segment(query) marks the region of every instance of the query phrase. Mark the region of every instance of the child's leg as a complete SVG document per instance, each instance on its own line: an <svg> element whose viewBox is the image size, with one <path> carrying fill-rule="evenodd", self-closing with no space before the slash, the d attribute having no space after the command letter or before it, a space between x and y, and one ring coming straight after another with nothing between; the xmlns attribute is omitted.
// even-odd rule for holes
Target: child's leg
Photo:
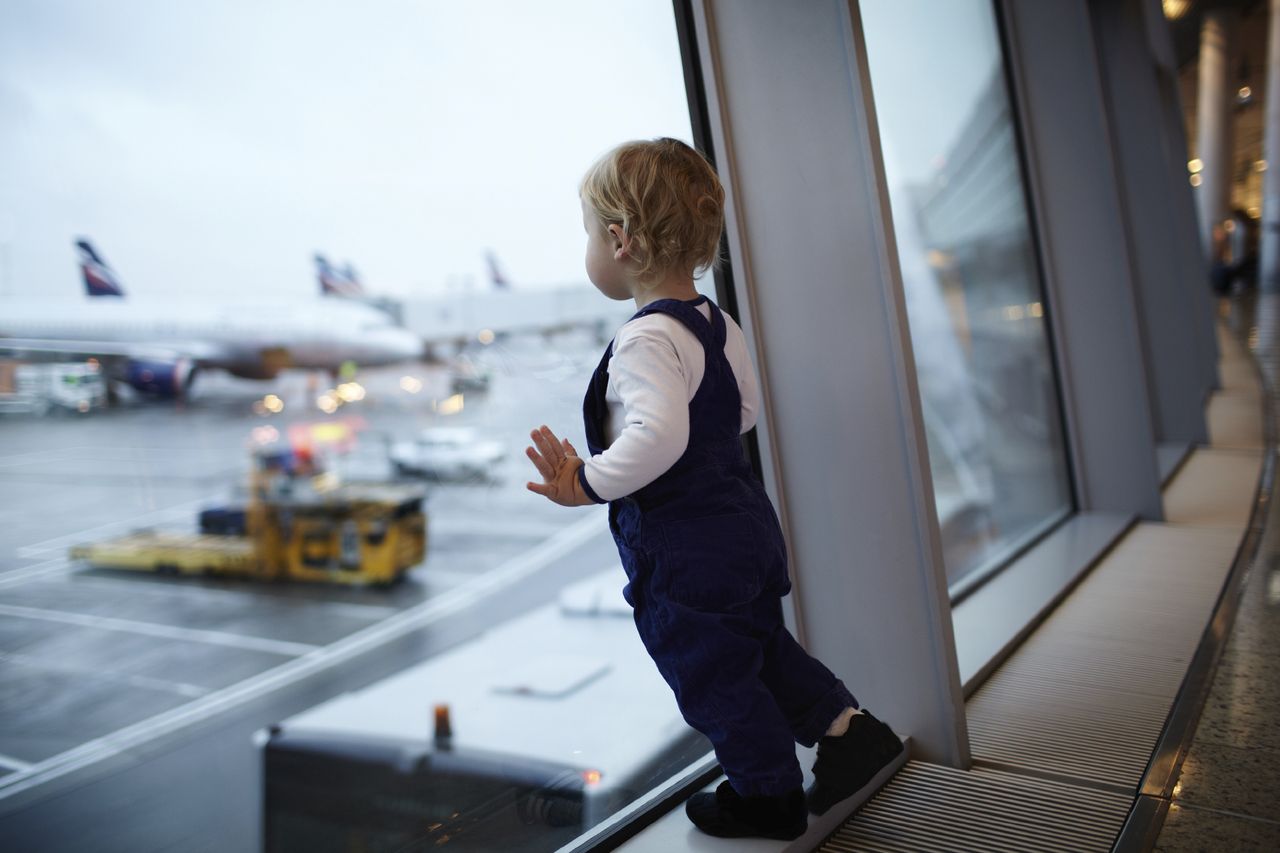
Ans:
<svg viewBox="0 0 1280 853"><path fill-rule="evenodd" d="M795 756L793 735L787 719L760 678L764 657L760 642L761 632L751 613L714 614L669 602L636 608L635 617L643 642L673 691L686 722L709 738L726 775L736 792L747 797L776 797L800 788L803 776Z"/></svg>
<svg viewBox="0 0 1280 853"><path fill-rule="evenodd" d="M780 599L768 599L760 602L758 619L762 629L763 664L759 675L787 720L795 740L806 746L812 746L825 734L832 723L846 708L858 708L856 700L841 681L824 665L805 651L784 626Z"/></svg>
<svg viewBox="0 0 1280 853"><path fill-rule="evenodd" d="M762 641L765 660L761 676L790 722L796 739L807 746L819 743L818 756L813 769L815 782L806 793L810 811L822 815L836 803L863 789L886 766L896 759L903 749L902 743L888 726L868 714L849 716L844 711L858 707L854 698L826 667L803 650L782 624L780 605L772 610L777 614L773 629Z"/></svg>

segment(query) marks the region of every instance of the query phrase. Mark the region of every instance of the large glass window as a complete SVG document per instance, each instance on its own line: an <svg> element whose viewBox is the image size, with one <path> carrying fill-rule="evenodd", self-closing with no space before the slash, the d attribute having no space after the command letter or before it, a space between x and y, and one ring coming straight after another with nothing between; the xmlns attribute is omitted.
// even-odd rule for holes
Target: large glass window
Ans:
<svg viewBox="0 0 1280 853"><path fill-rule="evenodd" d="M531 428L547 423L583 449L581 403L588 379L613 331L634 308L602 298L586 281L578 180L594 158L626 138L691 135L671 4L644 2L214 2L18 0L0 5L0 579L0 800L21 794L35 831L23 849L90 847L103 826L76 822L83 801L113 802L112 843L144 849L289 850L553 850L706 753L641 647L620 592L624 579L602 510L565 511L524 489L535 474L523 452ZM208 744L175 761L156 756L194 742Z"/></svg>
<svg viewBox="0 0 1280 853"><path fill-rule="evenodd" d="M948 578L954 592L963 590L1072 508L1056 383L1048 344L1046 319L996 21L989 0L866 0L860 3L913 348L917 368Z"/></svg>

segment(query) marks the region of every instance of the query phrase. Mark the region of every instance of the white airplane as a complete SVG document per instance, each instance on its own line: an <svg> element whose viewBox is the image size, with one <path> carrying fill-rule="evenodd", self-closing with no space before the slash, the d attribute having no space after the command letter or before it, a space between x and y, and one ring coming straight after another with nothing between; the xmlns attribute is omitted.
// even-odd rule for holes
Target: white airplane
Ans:
<svg viewBox="0 0 1280 853"><path fill-rule="evenodd" d="M587 282L549 287L515 288L492 250L485 251L490 286L486 289L471 289L437 295L394 298L369 294L349 261L340 266L329 261L323 253L315 253L317 291L327 298L369 305L383 311L421 338L427 347L460 350L477 340L486 343L505 334L548 334L573 328L592 329L604 339L635 311L631 303L610 301L603 297Z"/></svg>
<svg viewBox="0 0 1280 853"><path fill-rule="evenodd" d="M388 315L359 303L321 300L252 303L168 301L142 302L125 298L118 279L86 239L76 241L86 289L91 298L82 304L27 301L0 302L0 355L42 358L97 358L111 378L153 396L179 396L188 389L197 370L215 367L244 378L272 379L284 368L325 369L335 373L346 363L372 367L420 358L424 346L417 336L395 325Z"/></svg>

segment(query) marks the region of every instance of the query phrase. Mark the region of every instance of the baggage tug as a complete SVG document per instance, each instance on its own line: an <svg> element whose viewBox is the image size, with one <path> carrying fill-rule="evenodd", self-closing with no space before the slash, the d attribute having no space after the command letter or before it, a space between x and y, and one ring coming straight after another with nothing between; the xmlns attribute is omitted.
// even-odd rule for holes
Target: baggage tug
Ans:
<svg viewBox="0 0 1280 853"><path fill-rule="evenodd" d="M336 477L315 468L309 454L268 448L255 452L247 504L206 509L200 515L200 534L147 530L70 548L70 558L101 568L147 571L169 574L241 577L262 580L295 580L352 585L390 586L425 558L427 538L424 493L420 487L384 482L340 483Z"/></svg>

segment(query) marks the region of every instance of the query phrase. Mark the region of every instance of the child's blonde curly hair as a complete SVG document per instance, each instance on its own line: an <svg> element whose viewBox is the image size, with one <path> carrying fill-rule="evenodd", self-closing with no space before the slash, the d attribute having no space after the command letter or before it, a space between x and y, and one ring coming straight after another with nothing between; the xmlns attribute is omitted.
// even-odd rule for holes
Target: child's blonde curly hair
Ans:
<svg viewBox="0 0 1280 853"><path fill-rule="evenodd" d="M653 140L625 142L604 155L586 172L580 187L580 196L604 226L619 224L632 241L629 253L636 264L638 279L643 282L655 282L673 270L696 277L719 262L719 243L724 221L724 191L710 163L696 150L677 139L661 138Z"/></svg>

